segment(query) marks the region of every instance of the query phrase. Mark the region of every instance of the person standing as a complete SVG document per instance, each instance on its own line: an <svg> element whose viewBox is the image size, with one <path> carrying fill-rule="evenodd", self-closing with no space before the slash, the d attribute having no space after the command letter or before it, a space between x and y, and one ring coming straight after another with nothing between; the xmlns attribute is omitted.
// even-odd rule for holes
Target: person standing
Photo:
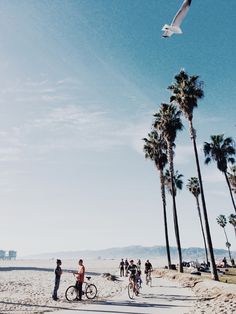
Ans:
<svg viewBox="0 0 236 314"><path fill-rule="evenodd" d="M59 288L61 275L62 273L61 265L62 263L60 259L57 259L57 266L55 270L55 283L52 297L54 301L58 301L57 292Z"/></svg>
<svg viewBox="0 0 236 314"><path fill-rule="evenodd" d="M137 263L137 267L138 271L141 271L141 260L139 259Z"/></svg>
<svg viewBox="0 0 236 314"><path fill-rule="evenodd" d="M82 299L82 293L83 295L82 287L84 282L85 272L85 268L83 264L83 260L81 258L78 263L78 272L73 274L75 275L77 280L76 283L76 287L78 290L78 298L76 298L77 301L81 301Z"/></svg>
<svg viewBox="0 0 236 314"><path fill-rule="evenodd" d="M120 277L123 277L124 275L124 266L125 264L123 258L122 258L119 266L120 270Z"/></svg>
<svg viewBox="0 0 236 314"><path fill-rule="evenodd" d="M126 257L125 264L124 263L125 267L125 276L128 277L128 269L129 263Z"/></svg>

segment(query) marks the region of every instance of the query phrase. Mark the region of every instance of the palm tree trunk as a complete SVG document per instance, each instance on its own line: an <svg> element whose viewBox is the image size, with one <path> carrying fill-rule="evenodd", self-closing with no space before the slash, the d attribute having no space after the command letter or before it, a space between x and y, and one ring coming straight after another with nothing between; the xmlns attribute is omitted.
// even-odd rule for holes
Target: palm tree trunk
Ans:
<svg viewBox="0 0 236 314"><path fill-rule="evenodd" d="M192 120L189 120L190 134L193 145L195 155L197 170L200 188L202 204L203 214L205 223L205 227L207 239L208 247L208 251L210 255L211 262L211 266L212 278L217 281L219 281L217 270L215 262L213 247L211 237L210 228L208 218L207 211L204 194L202 179L201 174L199 161L197 148L196 141L196 133L194 129L192 124Z"/></svg>
<svg viewBox="0 0 236 314"><path fill-rule="evenodd" d="M224 172L226 180L230 193L231 198L235 212L236 214L236 206L234 200L231 186L226 172Z"/></svg>
<svg viewBox="0 0 236 314"><path fill-rule="evenodd" d="M165 190L164 179L163 170L160 170L160 177L161 191L163 207L164 226L165 230L165 236L166 246L167 256L168 264L168 268L171 269L171 261L170 250L168 234L167 213L166 215L166 203Z"/></svg>
<svg viewBox="0 0 236 314"><path fill-rule="evenodd" d="M171 192L173 204L173 216L175 233L177 245L178 254L179 258L179 272L182 273L183 273L182 255L180 239L178 221L177 212L175 196L174 179L173 181L174 174L173 155L173 153L172 144L168 142L167 144L168 146L168 159L170 172L171 178L171 184L172 194Z"/></svg>
<svg viewBox="0 0 236 314"><path fill-rule="evenodd" d="M225 227L223 227L224 232L226 239L226 243L229 243L226 231L225 232ZM230 253L230 248L226 245L228 250L230 261L232 261L231 252Z"/></svg>
<svg viewBox="0 0 236 314"><path fill-rule="evenodd" d="M196 196L196 200L198 212L199 217L200 221L201 229L204 243L205 251L206 261L207 265L209 265L208 256L208 254L206 242L205 234L204 230L203 225L201 214L199 202L198 196Z"/></svg>

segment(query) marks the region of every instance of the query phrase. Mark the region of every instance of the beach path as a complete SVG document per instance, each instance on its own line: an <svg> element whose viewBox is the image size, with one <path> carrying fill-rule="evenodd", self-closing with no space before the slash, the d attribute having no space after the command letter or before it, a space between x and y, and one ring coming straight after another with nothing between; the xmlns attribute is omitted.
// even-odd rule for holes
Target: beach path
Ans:
<svg viewBox="0 0 236 314"><path fill-rule="evenodd" d="M148 314L161 313L184 314L190 312L196 298L190 289L181 287L177 283L160 278L153 278L153 287L147 287L143 284L140 295L133 300L130 300L127 293L127 288L121 295L101 301L95 301L90 304L81 304L80 308L69 310L60 310L54 313L61 314L70 314L68 313L85 314L105 313L110 314Z"/></svg>

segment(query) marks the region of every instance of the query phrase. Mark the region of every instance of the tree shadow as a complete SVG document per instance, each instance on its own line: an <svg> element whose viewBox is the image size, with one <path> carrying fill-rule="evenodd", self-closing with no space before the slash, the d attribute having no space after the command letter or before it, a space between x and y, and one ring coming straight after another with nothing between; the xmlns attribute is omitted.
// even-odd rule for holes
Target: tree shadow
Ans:
<svg viewBox="0 0 236 314"><path fill-rule="evenodd" d="M45 305L35 304L25 303L24 305L24 303L5 301L0 301L0 304L7 305L12 305L24 307L30 307L28 308L32 307L45 308L59 310L76 310L78 309L73 309L66 307L61 306Z"/></svg>
<svg viewBox="0 0 236 314"><path fill-rule="evenodd" d="M100 301L94 301L94 304L103 305L121 306L125 306L129 307L130 306L134 307L147 308L167 308L184 307L189 307L187 306L172 304L153 303L141 302L143 303L132 301L114 301L106 300L102 301L102 300ZM139 314L141 314L140 312Z"/></svg>
<svg viewBox="0 0 236 314"><path fill-rule="evenodd" d="M142 297L145 299L161 299L175 301L196 301L197 299L196 297L192 296L185 295L173 294L142 294Z"/></svg>

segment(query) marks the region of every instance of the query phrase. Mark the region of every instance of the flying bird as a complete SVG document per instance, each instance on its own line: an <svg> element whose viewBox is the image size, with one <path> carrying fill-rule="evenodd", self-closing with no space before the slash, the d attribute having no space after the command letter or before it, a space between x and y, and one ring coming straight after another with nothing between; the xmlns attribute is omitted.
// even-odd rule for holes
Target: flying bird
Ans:
<svg viewBox="0 0 236 314"><path fill-rule="evenodd" d="M181 30L180 26L188 11L190 7L191 3L192 0L184 0L182 5L179 10L176 14L172 21L171 25L165 24L162 29L164 32L162 36L162 37L166 38L171 36L174 34L182 34L182 30Z"/></svg>

